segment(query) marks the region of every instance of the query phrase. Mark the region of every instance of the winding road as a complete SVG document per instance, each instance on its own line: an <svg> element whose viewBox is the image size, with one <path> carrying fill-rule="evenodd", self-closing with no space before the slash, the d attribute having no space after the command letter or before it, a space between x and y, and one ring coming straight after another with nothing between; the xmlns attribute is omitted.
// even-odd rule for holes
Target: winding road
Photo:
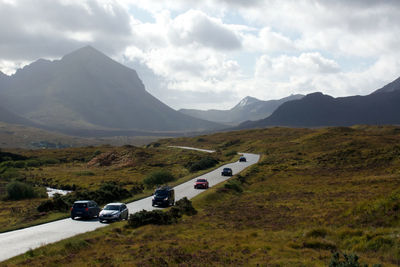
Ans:
<svg viewBox="0 0 400 267"><path fill-rule="evenodd" d="M0 262L15 256L26 252L31 249L37 248L41 246L59 241L76 235L94 230L98 228L107 226L107 224L100 223L98 219L88 220L73 220L69 218L40 225L4 233L0 233L0 242L1 246L0 253ZM240 172L246 168L258 162L260 156L256 154L244 153L240 153L247 158L247 162L235 162L224 165L210 172L174 187L176 200L186 197L190 199L204 191L195 189L193 186L195 180L199 178L206 178L209 182L209 186L211 187L231 177L221 176L222 169L228 167L232 169L234 175ZM149 210L158 209L151 206L151 196L128 204L127 205L131 214L144 209ZM210 154L212 150L205 150L197 149ZM195 149L187 147L174 147L182 149Z"/></svg>

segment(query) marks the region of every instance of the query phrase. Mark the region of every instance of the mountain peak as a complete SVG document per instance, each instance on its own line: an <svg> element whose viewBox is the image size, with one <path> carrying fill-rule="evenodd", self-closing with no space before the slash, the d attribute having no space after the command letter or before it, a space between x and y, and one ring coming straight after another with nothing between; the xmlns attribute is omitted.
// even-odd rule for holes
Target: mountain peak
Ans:
<svg viewBox="0 0 400 267"><path fill-rule="evenodd" d="M249 96L247 96L241 100L237 105L237 107L242 107L256 102L260 101L259 99Z"/></svg>
<svg viewBox="0 0 400 267"><path fill-rule="evenodd" d="M64 61L72 59L82 60L86 60L89 58L105 58L109 59L110 58L98 50L93 47L89 45L78 49L66 55L61 59L64 60Z"/></svg>

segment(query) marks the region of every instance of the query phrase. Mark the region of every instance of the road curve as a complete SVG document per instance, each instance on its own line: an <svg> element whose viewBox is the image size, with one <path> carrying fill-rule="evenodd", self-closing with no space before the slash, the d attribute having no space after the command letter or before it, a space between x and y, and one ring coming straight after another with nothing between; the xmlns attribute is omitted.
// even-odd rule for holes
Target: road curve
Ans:
<svg viewBox="0 0 400 267"><path fill-rule="evenodd" d="M99 222L98 219L88 220L73 220L69 218L40 225L4 233L0 233L0 244L2 244L0 252L0 262L26 252L31 249L37 248L44 245L52 243L83 233L88 232L107 225ZM249 166L258 162L260 156L256 154L242 153L246 158L248 162L236 162L227 164L222 166L217 169L186 182L175 187L175 199L178 200L184 197L192 198L204 191L194 189L193 185L195 180L199 178L206 178L209 182L209 186L211 187L229 178L225 176L221 176L221 172L224 167L232 168L233 174L237 174ZM151 196L128 204L127 205L131 214L141 210L152 210L157 208L151 206ZM213 151L199 150L210 153ZM179 147L185 149L189 149L186 147Z"/></svg>

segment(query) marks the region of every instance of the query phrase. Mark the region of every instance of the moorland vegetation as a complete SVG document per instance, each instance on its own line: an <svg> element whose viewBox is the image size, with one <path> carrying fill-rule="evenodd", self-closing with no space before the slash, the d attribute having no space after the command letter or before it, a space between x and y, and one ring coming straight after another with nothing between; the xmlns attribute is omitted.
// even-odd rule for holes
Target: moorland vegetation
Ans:
<svg viewBox="0 0 400 267"><path fill-rule="evenodd" d="M229 132L186 138L166 139L157 141L157 149L166 149L171 145L191 146L216 150L219 156L231 155L234 151L258 153L262 155L260 161L240 174L192 199L192 204L197 213L190 216L184 214L179 220L163 225L148 224L132 228L128 222L119 222L90 233L84 234L34 250L5 262L6 266L25 265L36 266L60 264L87 266L91 265L184 266L257 266L365 266L380 266L400 266L400 128L391 126L354 126L313 129L272 128ZM93 176L78 176L85 181L80 187L93 183ZM63 179L58 176L52 176L52 170L44 167L48 177L57 177L57 183ZM130 180L120 175L119 182Z"/></svg>

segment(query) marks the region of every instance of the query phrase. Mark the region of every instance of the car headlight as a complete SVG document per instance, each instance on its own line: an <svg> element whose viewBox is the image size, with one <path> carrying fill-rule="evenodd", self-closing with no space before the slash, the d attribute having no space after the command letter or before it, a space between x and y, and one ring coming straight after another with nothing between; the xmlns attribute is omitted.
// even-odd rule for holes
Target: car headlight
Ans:
<svg viewBox="0 0 400 267"><path fill-rule="evenodd" d="M168 197L164 198L164 201L167 201L168 199Z"/></svg>

